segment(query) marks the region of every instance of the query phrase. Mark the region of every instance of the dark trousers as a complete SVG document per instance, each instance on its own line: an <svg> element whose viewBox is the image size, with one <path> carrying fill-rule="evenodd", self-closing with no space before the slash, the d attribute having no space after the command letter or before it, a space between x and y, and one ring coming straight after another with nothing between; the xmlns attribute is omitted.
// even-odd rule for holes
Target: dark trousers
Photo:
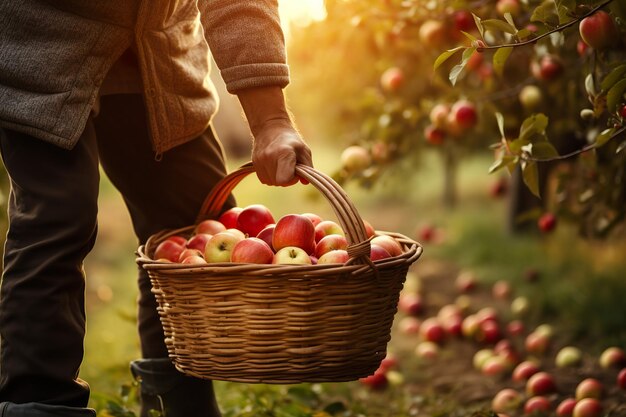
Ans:
<svg viewBox="0 0 626 417"><path fill-rule="evenodd" d="M0 145L5 166L10 177L9 228L5 247L4 268L0 293L0 403L38 403L71 407L86 407L89 395L89 385L77 378L83 355L83 341L85 330L85 279L81 263L94 245L97 229L97 204L100 164L111 181L121 193L130 213L135 233L141 243L158 230L182 227L193 224L203 200L214 185L225 173L223 153L221 146L210 129L198 138L165 153L156 161L147 131L143 101L140 95L102 96L99 114L90 118L77 146L68 151L22 133L0 129ZM139 280L138 323L142 354L146 358L162 358L168 356L148 276L140 269ZM134 260L134 254L128 253L129 262Z"/></svg>

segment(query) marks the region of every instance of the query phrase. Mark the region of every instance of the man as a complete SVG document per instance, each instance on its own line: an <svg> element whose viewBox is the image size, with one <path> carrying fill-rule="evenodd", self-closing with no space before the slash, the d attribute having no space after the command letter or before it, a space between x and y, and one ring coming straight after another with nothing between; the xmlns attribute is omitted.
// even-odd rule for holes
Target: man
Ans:
<svg viewBox="0 0 626 417"><path fill-rule="evenodd" d="M238 95L254 137L252 160L261 183L282 186L294 183L295 163L312 164L310 150L293 127L286 109L282 89L289 80L276 0L106 0L87 2L79 0L0 0L0 149L11 183L9 218L0 301L0 417L95 416L95 411L88 408L89 386L77 377L82 358L85 326L83 259L93 246L96 235L99 164L124 197L140 244L158 230L192 225L204 197L225 172L221 146L208 123L218 104L209 77L209 45L229 91ZM176 371L168 358L147 274L140 272L138 325L143 358L132 363L131 370L140 383L143 417L153 408L169 416L220 416L210 381L187 377Z"/></svg>

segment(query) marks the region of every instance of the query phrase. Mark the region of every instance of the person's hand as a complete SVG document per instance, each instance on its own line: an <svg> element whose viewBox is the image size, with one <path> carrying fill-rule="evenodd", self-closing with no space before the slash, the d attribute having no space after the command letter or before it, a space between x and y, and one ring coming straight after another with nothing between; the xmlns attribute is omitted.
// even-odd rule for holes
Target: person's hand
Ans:
<svg viewBox="0 0 626 417"><path fill-rule="evenodd" d="M256 131L252 152L252 161L259 180L264 184L282 186L287 186L296 183L298 179L295 174L295 167L297 163L313 167L311 151L289 120L273 120L265 123Z"/></svg>
<svg viewBox="0 0 626 417"><path fill-rule="evenodd" d="M268 185L287 186L296 183L298 179L295 174L296 163L312 166L311 151L295 128L287 111L282 88L269 86L265 87L245 89L237 93L241 103L254 138L252 153L252 161L258 177L261 182Z"/></svg>

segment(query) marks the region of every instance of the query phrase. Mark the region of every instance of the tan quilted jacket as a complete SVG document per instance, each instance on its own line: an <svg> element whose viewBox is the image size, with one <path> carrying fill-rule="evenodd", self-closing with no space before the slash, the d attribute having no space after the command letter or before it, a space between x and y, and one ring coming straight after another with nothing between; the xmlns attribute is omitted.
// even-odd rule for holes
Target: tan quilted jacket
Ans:
<svg viewBox="0 0 626 417"><path fill-rule="evenodd" d="M276 0L103 0L95 1L73 0L0 0L0 126L25 132L68 149L72 148L82 133L88 116L97 98L100 87L109 70L126 49L131 48L136 51L154 150L158 154L196 136L206 128L217 107L217 98L209 77L210 50L231 93L251 87L288 85L289 77Z"/></svg>

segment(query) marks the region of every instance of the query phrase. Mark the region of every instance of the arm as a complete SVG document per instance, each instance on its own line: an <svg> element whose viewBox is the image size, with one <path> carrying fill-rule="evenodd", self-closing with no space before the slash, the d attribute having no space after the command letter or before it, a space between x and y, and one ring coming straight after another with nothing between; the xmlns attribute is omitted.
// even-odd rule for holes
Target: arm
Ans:
<svg viewBox="0 0 626 417"><path fill-rule="evenodd" d="M229 92L238 96L254 137L252 160L261 183L273 185L288 185L295 182L294 173L296 162L312 166L310 150L298 133L292 123L287 110L282 90L289 82L289 73L286 58L284 40L279 19L276 0L214 0L204 2L202 18L206 38Z"/></svg>
<svg viewBox="0 0 626 417"><path fill-rule="evenodd" d="M237 93L245 113L254 138L252 153L252 161L260 181L265 184L274 185L289 185L298 181L294 176L296 162L312 166L311 151L294 127L287 111L282 89L278 87L260 87L242 90Z"/></svg>

